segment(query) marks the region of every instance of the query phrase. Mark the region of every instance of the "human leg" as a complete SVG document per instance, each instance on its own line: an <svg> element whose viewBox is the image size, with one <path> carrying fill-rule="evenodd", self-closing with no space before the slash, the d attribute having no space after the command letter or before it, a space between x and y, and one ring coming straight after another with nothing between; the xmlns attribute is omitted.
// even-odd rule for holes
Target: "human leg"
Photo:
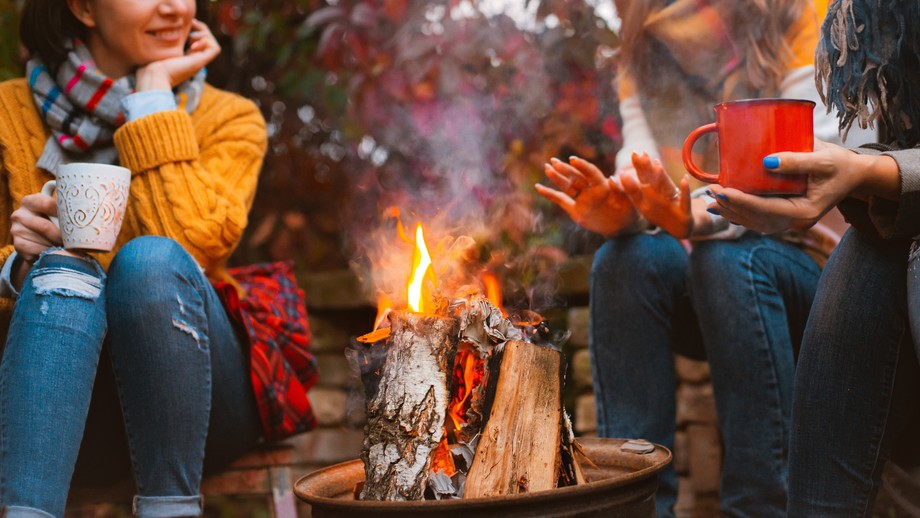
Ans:
<svg viewBox="0 0 920 518"><path fill-rule="evenodd" d="M601 437L644 438L673 449L675 427L675 385L672 346L672 320L680 300L686 301L687 255L679 241L664 233L644 234L610 239L596 252L591 277L590 330L589 343L597 409L598 433ZM661 475L656 500L659 516L671 516L677 490L677 479L671 466Z"/></svg>
<svg viewBox="0 0 920 518"><path fill-rule="evenodd" d="M104 272L94 261L47 253L35 263L25 282L16 304L0 368L0 506L8 506L5 517L63 515L67 493L82 437L104 335L106 331Z"/></svg>
<svg viewBox="0 0 920 518"><path fill-rule="evenodd" d="M214 290L192 257L173 240L149 236L133 240L122 248L110 266L107 299L110 328L108 341L125 422L138 491L134 511L141 517L189 516L200 514L199 489L205 453L219 461L240 455L252 446L258 438L258 421L248 376L248 359Z"/></svg>
<svg viewBox="0 0 920 518"><path fill-rule="evenodd" d="M911 337L907 322L906 279L908 241L875 241L851 229L838 246L823 273L805 333L795 376L789 470L789 492L788 515L792 517L827 517L870 516L880 481L880 476L894 438L910 415L918 389L917 361L911 351Z"/></svg>
<svg viewBox="0 0 920 518"><path fill-rule="evenodd" d="M793 344L798 342L821 274L818 265L800 249L790 244L764 236L746 236L737 240L697 242L690 258L691 298L697 313L707 352L724 447L720 500L724 516L781 517L785 515L789 429L791 417L794 364Z"/></svg>

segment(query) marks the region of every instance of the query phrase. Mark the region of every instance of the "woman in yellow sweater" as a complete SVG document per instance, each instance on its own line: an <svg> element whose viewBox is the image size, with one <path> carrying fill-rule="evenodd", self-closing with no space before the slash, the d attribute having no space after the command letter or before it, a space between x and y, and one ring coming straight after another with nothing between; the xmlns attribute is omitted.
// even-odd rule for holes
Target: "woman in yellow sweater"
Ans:
<svg viewBox="0 0 920 518"><path fill-rule="evenodd" d="M207 26L194 18L208 1L26 0L20 34L31 55L26 78L0 84L0 232L1 307L10 325L0 368L0 515L8 517L62 516L79 453L96 472L118 468L98 461L126 443L137 486L134 509L137 516L195 516L201 513L199 490L203 467L222 464L248 450L263 434L259 404L254 396L246 338L237 335L212 283L230 280L225 265L245 228L266 146L265 123L254 103L205 85L203 69L221 50ZM113 252L81 256L62 250L60 232L48 218L57 214L55 200L38 192L60 164L71 162L117 163L132 171L128 212Z"/></svg>

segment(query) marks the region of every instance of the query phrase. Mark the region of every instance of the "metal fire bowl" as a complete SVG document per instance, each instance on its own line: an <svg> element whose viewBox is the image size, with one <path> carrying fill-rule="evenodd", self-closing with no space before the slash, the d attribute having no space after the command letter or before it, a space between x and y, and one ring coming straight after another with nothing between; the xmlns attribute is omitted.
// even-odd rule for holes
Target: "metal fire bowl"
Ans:
<svg viewBox="0 0 920 518"><path fill-rule="evenodd" d="M471 517L591 517L647 518L655 516L654 496L657 489L657 474L665 468L672 458L670 451L658 444L652 453L640 454L620 451L625 439L579 438L579 442L587 456L597 467L582 466L589 483L570 487L510 496L432 501L356 501L353 492L356 485L365 479L363 463L358 459L324 468L303 477L295 483L294 492L302 500L312 505L313 518L334 517L358 517L363 518L394 517L427 517L448 518Z"/></svg>

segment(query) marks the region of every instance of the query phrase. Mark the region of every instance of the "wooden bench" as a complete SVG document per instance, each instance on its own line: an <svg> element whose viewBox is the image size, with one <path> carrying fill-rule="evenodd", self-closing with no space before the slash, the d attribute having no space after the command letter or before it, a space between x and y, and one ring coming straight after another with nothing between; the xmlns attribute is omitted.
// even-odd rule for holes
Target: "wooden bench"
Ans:
<svg viewBox="0 0 920 518"><path fill-rule="evenodd" d="M269 516L277 518L297 518L297 513L295 497L293 493L293 479L292 466L295 461L295 448L290 442L280 442L263 446L239 459L233 463L223 471L205 478L202 482L202 493L205 497L212 496L230 496L265 497L269 510ZM115 486L96 488L73 487L68 498L68 510L100 504L118 504L131 505L135 492L133 480L129 479Z"/></svg>

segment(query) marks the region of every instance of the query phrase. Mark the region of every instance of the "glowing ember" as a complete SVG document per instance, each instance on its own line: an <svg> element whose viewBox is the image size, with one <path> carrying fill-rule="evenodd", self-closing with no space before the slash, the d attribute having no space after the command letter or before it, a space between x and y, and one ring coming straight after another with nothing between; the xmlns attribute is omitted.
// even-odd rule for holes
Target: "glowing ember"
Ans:
<svg viewBox="0 0 920 518"><path fill-rule="evenodd" d="M408 287L407 293L408 303L411 309L416 312L426 312L427 306L427 297L423 297L423 286L426 274L431 269L431 259L424 238L422 227L419 224L416 228L416 250L413 257L413 272Z"/></svg>
<svg viewBox="0 0 920 518"><path fill-rule="evenodd" d="M454 423L455 429L460 430L463 424L467 423L466 414L469 407L469 398L475 388L481 383L484 373L484 362L478 358L472 350L463 350L458 353L453 374L453 384L457 389L449 406L448 413Z"/></svg>
<svg viewBox="0 0 920 518"><path fill-rule="evenodd" d="M442 471L446 476L451 476L456 472L456 468L450 450L448 446L446 428L443 432L441 440L437 448L432 454L432 459L430 467L431 472Z"/></svg>

